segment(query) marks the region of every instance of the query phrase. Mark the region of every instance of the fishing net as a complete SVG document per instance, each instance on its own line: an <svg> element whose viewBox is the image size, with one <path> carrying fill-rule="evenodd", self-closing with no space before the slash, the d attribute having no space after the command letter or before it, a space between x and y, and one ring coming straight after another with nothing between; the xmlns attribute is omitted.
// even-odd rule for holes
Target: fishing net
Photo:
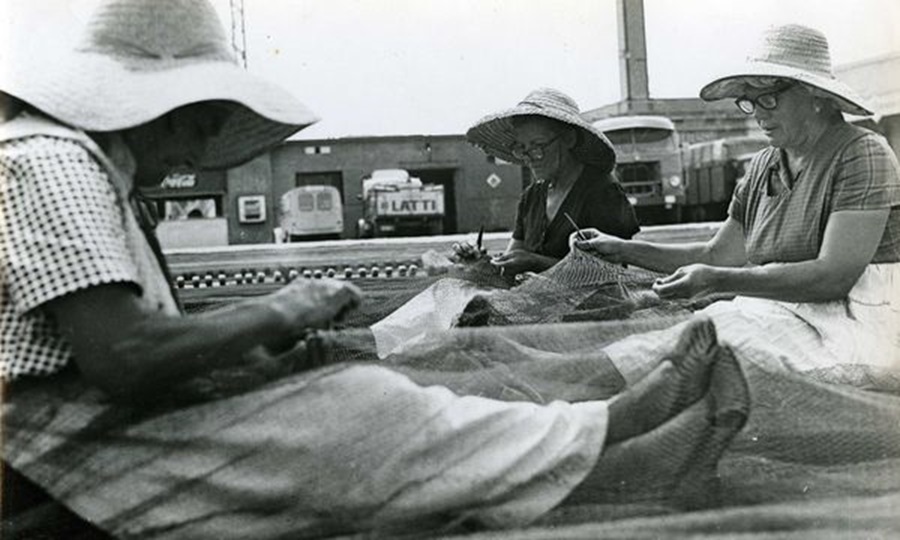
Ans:
<svg viewBox="0 0 900 540"><path fill-rule="evenodd" d="M688 301L663 301L652 291L651 284L662 275L635 267L626 267L604 261L578 250L574 250L553 267L540 274L529 273L516 277L502 276L486 256L464 264L452 265L443 277L410 299L386 317L371 325L379 356L383 357L424 339L429 333L438 332L454 327L503 326L585 321L620 320L637 320L684 316L710 302L711 298Z"/></svg>
<svg viewBox="0 0 900 540"><path fill-rule="evenodd" d="M454 505L429 501L391 526L372 521L383 502L364 498L349 501L340 493L324 508L304 496L278 497L289 485L259 486L259 478L272 478L272 468L304 478L303 485L328 488L333 472L304 462L326 450L316 444L284 446L284 438L317 427L336 437L327 448L329 463L346 463L346 472L358 485L395 480L378 476L380 464L359 455L365 438L378 435L400 453L404 441L390 434L409 432L413 407L398 406L382 414L349 414L365 386L308 393L319 381L338 371L377 365L425 387L444 386L457 394L548 405L557 400L577 402L610 398L663 359L698 305L660 301L651 291L654 273L608 264L575 252L549 271L516 284L482 263L455 268L405 290L389 318L394 324L421 327L426 305L440 314L447 327L432 327L384 352L376 325L364 327L362 318L345 328L317 332L291 353L283 377L245 384L227 374L162 395L146 408L114 407L77 377L53 378L11 388L3 412L5 460L64 504L116 536L148 538L209 537L322 537L379 529L394 536L463 533L470 525ZM843 364L794 373L764 348L733 338L753 329L741 318L716 320L720 342L732 346L750 391L750 418L716 466L715 482L704 484L702 501L688 507L669 489L655 486L647 474L650 466L598 474L524 530L479 532L472 538L659 537L706 534L774 536L801 534L836 538L851 531L885 538L900 533L900 373ZM611 362L610 351L626 342L638 347L637 366ZM673 451L694 442L696 433L686 428L659 439ZM424 454L415 469L439 471L442 463ZM375 403L391 403L396 397L386 390ZM387 309L387 298L365 317ZM466 451L448 439L446 450Z"/></svg>
<svg viewBox="0 0 900 540"><path fill-rule="evenodd" d="M484 396L504 401L549 403L557 399L576 401L603 398L617 390L608 386L601 349L622 339L682 324L682 317L637 320L454 329L432 335L402 353L379 360L364 329L322 332L296 360L299 371L259 387L193 405L158 404L145 409L115 408L77 379L12 388L4 412L5 460L84 517L117 535L142 538L213 537L315 537L368 530L375 525L368 517L382 503L358 501L352 512L336 504L333 515L320 507L316 519L303 512L304 499L257 498L268 489L252 479L271 468L293 470L292 455L304 460L324 450L311 446L285 448L281 438L308 425L327 426L343 445L329 445L329 462L346 461L358 483L365 484L376 473L356 455L367 435L386 436L409 428L408 409L374 415L348 416L356 390L306 397L310 383L338 369L376 364L400 373L421 385L444 385L458 394ZM590 538L600 531L613 537L635 531L635 518L659 536L708 531L780 535L794 530L839 537L841 532L865 530L883 538L900 530L897 516L885 509L900 500L900 395L824 383L817 374L789 373L737 351L752 396L749 420L718 464L717 481L705 487L705 499L689 511L668 489L647 488L642 468L592 479L526 531L479 533L478 538L553 538L588 527L581 537ZM407 515L393 532L419 537L427 532L460 533L458 518L451 507L435 506L419 515ZM309 486L329 486L330 471L302 465ZM692 430L663 439L674 446L692 444ZM615 479L643 479L637 486L609 485ZM438 470L441 464L424 455L421 467ZM338 362L354 355L363 361Z"/></svg>
<svg viewBox="0 0 900 540"><path fill-rule="evenodd" d="M574 250L557 264L541 274L527 274L519 286L506 290L502 289L478 295L471 300L458 318L456 326L484 326L515 325L580 320L601 320L624 319L644 310L639 316L652 316L676 314L687 305L674 302L663 302L649 288L660 275L637 267L627 268L598 259L579 250Z"/></svg>

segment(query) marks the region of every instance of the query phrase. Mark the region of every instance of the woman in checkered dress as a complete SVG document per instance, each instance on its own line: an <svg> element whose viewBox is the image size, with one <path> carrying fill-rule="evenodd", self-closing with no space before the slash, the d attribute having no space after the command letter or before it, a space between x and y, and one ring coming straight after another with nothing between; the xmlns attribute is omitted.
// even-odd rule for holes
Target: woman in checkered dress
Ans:
<svg viewBox="0 0 900 540"><path fill-rule="evenodd" d="M900 377L900 169L895 155L882 136L845 122L842 114L871 115L855 92L832 77L827 41L819 31L796 25L774 27L765 34L760 49L740 72L712 81L700 93L705 100L733 97L741 111L753 117L772 145L754 156L746 177L737 185L725 223L707 244L667 245L622 240L594 231L585 231L590 240L569 239L575 247L607 259L671 273L654 286L662 298L694 297L712 294L737 295L733 301L717 302L702 312L715 321L719 335L747 357L767 366L814 374L826 380L859 385L896 385ZM673 337L663 333L651 337L632 338L607 349L627 378L637 379L651 367L654 349Z"/></svg>
<svg viewBox="0 0 900 540"><path fill-rule="evenodd" d="M655 493L684 495L715 470L717 460L746 417L748 397L742 372L705 323L691 328L673 360L615 402L547 403L501 402L419 385L384 367L343 365L292 374L292 347L311 329L325 327L361 301L359 289L342 280L296 280L276 293L200 314L182 315L166 279L165 265L134 196L140 187L158 185L168 173L201 168L226 168L245 162L316 119L299 102L236 65L213 9L205 0L108 0L93 17L85 43L70 54L29 61L0 83L6 107L0 129L0 361L4 381L11 382L3 409L4 460L70 508L115 535L193 538L265 538L314 531L320 534L423 520L425 524L467 520L500 527L526 523L558 504L588 477L592 491L605 484L620 490L623 475L640 474L633 484ZM237 384L233 395L179 409L169 401L172 388L192 383Z"/></svg>

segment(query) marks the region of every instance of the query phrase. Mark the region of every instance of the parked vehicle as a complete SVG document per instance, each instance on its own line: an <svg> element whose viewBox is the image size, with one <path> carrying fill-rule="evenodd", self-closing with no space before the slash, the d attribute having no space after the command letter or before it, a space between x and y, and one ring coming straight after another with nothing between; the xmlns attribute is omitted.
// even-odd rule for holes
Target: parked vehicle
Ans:
<svg viewBox="0 0 900 540"><path fill-rule="evenodd" d="M736 183L746 174L746 167L753 155L768 145L767 139L762 136L741 136L714 140L691 144L684 148L684 176L686 185L684 215L687 221L693 222L708 221L720 221L726 219L728 206Z"/></svg>
<svg viewBox="0 0 900 540"><path fill-rule="evenodd" d="M281 196L279 223L283 240L288 241L332 239L340 238L343 231L343 208L339 191L336 187L328 185L311 185L298 187L290 190Z"/></svg>
<svg viewBox="0 0 900 540"><path fill-rule="evenodd" d="M363 216L358 223L358 236L363 237L409 236L432 235L442 234L445 209L444 200L444 187L440 185L423 185L420 179L409 175L408 171L401 169L384 169L373 171L371 175L362 179Z"/></svg>
<svg viewBox="0 0 900 540"><path fill-rule="evenodd" d="M610 139L616 149L617 157L616 175L643 223L679 222L681 210L685 197L681 148L678 134L672 121L663 116L638 115L606 118L592 123Z"/></svg>

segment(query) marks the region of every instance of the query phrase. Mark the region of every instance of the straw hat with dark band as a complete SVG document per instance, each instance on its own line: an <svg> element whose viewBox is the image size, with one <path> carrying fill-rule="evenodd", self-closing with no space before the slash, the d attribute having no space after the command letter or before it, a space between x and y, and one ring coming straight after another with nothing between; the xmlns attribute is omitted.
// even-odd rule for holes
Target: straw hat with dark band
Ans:
<svg viewBox="0 0 900 540"><path fill-rule="evenodd" d="M822 91L843 111L855 115L866 116L874 113L864 103L864 99L848 86L834 77L827 38L820 31L800 25L791 24L769 28L763 35L757 51L748 57L743 67L735 73L718 78L701 89L700 98L709 101L731 97L736 98L743 96L746 79L760 77L774 77L794 80Z"/></svg>
<svg viewBox="0 0 900 540"><path fill-rule="evenodd" d="M87 131L117 131L146 123L184 105L206 101L225 101L234 103L236 108L218 136L211 141L201 164L204 168L225 168L245 162L297 131L317 121L317 117L286 91L249 73L238 65L215 11L206 0L109 0L97 10L88 27L86 37L77 49L39 62L33 58L21 59L22 66L11 65L0 83L1 90L22 100L63 122Z"/></svg>
<svg viewBox="0 0 900 540"><path fill-rule="evenodd" d="M522 164L510 151L516 144L511 117L533 115L550 118L572 126L579 131L579 140L571 152L582 163L596 165L606 170L611 170L615 164L616 158L614 148L604 134L582 118L578 106L572 98L557 90L544 88L533 91L514 108L484 117L466 132L466 136L470 142L488 154L513 163Z"/></svg>

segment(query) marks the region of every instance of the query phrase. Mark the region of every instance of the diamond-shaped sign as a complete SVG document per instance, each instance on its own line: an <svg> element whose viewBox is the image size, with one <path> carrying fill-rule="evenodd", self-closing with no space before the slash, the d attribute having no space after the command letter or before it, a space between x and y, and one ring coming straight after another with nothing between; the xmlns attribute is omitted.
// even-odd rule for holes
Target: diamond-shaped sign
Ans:
<svg viewBox="0 0 900 540"><path fill-rule="evenodd" d="M496 173L491 173L485 182L492 188L496 188L501 184L502 180Z"/></svg>

